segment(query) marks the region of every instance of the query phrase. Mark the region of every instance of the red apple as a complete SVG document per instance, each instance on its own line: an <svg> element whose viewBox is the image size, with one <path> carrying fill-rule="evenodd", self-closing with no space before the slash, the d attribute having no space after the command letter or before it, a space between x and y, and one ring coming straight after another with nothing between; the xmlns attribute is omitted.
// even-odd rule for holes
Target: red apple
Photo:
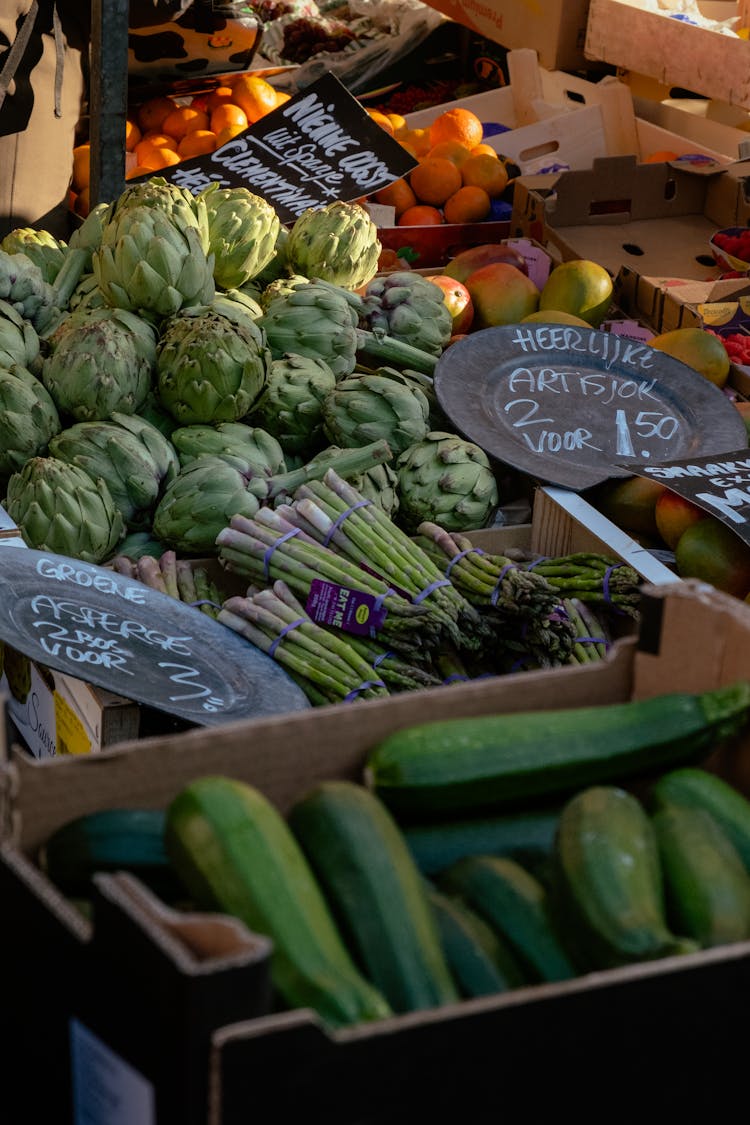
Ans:
<svg viewBox="0 0 750 1125"><path fill-rule="evenodd" d="M472 272L464 283L471 296L474 307L473 327L478 328L514 324L538 308L539 290L531 279L514 266L506 262L493 262Z"/></svg>
<svg viewBox="0 0 750 1125"><path fill-rule="evenodd" d="M474 316L474 310L471 295L465 285L451 277L441 274L428 277L428 280L440 288L444 294L444 303L453 317L452 334L466 333L470 327Z"/></svg>

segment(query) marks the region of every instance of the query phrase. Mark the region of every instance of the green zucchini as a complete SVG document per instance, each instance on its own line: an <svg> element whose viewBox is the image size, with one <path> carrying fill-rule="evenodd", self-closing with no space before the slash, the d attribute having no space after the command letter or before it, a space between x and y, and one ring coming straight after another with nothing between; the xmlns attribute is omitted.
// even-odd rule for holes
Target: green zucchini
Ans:
<svg viewBox="0 0 750 1125"><path fill-rule="evenodd" d="M528 981L518 961L499 935L480 915L455 898L431 889L428 893L428 899L435 914L441 941L447 962L463 996L469 998L500 993L523 985Z"/></svg>
<svg viewBox="0 0 750 1125"><path fill-rule="evenodd" d="M559 806L548 810L532 810L491 818L481 818L412 824L401 828L408 846L420 870L426 875L434 875L463 857L480 854L506 855L524 864L533 865L548 857L552 851L559 815Z"/></svg>
<svg viewBox="0 0 750 1125"><path fill-rule="evenodd" d="M262 793L244 783L227 778L209 776L190 783L173 799L166 814L165 843L170 860L198 906L238 916L251 930L270 936L274 946L271 963L272 982L280 995L291 1007L310 1007L334 1027L388 1016L392 1011L383 997L359 972L345 946L312 871L287 824Z"/></svg>
<svg viewBox="0 0 750 1125"><path fill-rule="evenodd" d="M663 882L655 833L646 811L635 797L617 787L597 786L585 789L570 800L562 810L556 846L559 906L566 927L576 944L581 965L588 969L608 968L697 949L695 943L672 935L667 924Z"/></svg>
<svg viewBox="0 0 750 1125"><path fill-rule="evenodd" d="M54 832L40 852L40 864L50 879L66 894L73 897L90 895L92 876L98 872L130 871L162 897L173 898L179 893L180 885L169 863L164 846L165 813L161 810L130 808L115 808L90 813L70 821Z"/></svg>
<svg viewBox="0 0 750 1125"><path fill-rule="evenodd" d="M489 923L509 945L532 981L558 981L573 978L576 973L553 925L548 894L542 884L511 858L492 856L473 856L457 861L438 878L438 886L463 900Z"/></svg>
<svg viewBox="0 0 750 1125"><path fill-rule="evenodd" d="M668 909L678 927L705 948L747 940L750 936L750 877L736 848L710 813L701 808L664 804L653 817L665 881Z"/></svg>
<svg viewBox="0 0 750 1125"><path fill-rule="evenodd" d="M443 953L422 878L392 817L379 800L360 785L345 780L322 783L291 808L289 823L313 867L352 950L366 973L397 1013L428 1008L456 1001L459 997Z"/></svg>
<svg viewBox="0 0 750 1125"><path fill-rule="evenodd" d="M710 750L718 740L743 728L750 708L750 684L743 682L701 694L675 693L644 700L573 709L442 720L415 726L389 734L371 753L365 773L368 783L395 812L423 814L498 808L513 802L555 794L684 763Z"/></svg>
<svg viewBox="0 0 750 1125"><path fill-rule="evenodd" d="M742 858L745 868L750 872L750 801L720 777L701 769L685 767L668 773L653 785L649 795L651 805L656 812L665 805L679 804L703 809L712 816L732 842Z"/></svg>

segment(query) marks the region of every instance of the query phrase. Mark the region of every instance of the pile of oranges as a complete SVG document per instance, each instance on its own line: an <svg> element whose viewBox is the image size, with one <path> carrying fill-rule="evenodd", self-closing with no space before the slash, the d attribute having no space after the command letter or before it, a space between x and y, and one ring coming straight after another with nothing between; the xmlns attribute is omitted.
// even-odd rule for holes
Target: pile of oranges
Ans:
<svg viewBox="0 0 750 1125"><path fill-rule="evenodd" d="M193 97L189 104L183 104L168 96L155 97L142 103L126 123L126 151L133 154L126 175L127 179L148 175L186 159L212 152L265 115L287 101L290 95L277 90L260 76L244 73L227 79L227 85L217 87L211 93ZM73 152L73 168L71 188L71 207L77 213L85 217L89 209L90 151L87 143L76 147Z"/></svg>
<svg viewBox="0 0 750 1125"><path fill-rule="evenodd" d="M483 141L484 130L481 120L470 110L457 106L443 112L426 128L410 129L404 119L371 111L371 116L394 136L419 162L409 175L392 183L374 194L374 201L394 208L398 226L480 222L490 215L493 199L502 195L508 183L508 171L498 153Z"/></svg>

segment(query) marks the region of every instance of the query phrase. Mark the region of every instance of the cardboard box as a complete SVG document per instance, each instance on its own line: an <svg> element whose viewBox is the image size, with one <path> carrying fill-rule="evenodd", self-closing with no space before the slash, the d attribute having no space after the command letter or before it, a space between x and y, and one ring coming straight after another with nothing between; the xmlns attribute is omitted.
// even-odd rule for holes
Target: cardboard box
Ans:
<svg viewBox="0 0 750 1125"><path fill-rule="evenodd" d="M541 64L549 68L578 69L584 64L583 49L585 40L588 0L495 0L491 3L480 4L466 0L429 0L429 6L436 9L455 21L508 48L528 47L537 50Z"/></svg>
<svg viewBox="0 0 750 1125"><path fill-rule="evenodd" d="M601 1096L616 1097L622 1121L644 1103L691 1115L704 1092L715 1114L744 1078L736 1029L750 976L750 942L540 985L329 1034L307 1010L254 1016L263 989L243 991L242 967L234 963L234 978L216 960L216 941L204 943L203 971L185 966L191 952L142 891L120 876L98 876L93 921L83 920L33 863L36 850L59 824L80 813L125 804L163 807L183 785L211 769L256 784L283 812L318 780L336 777L358 779L370 748L384 735L420 719L600 704L682 690L701 691L750 677L750 607L696 582L648 588L640 638L619 641L610 660L596 666L473 683L428 700L422 693L342 711L340 707L124 745L96 759L36 763L16 754L0 774L6 840L0 849L0 893L16 924L0 932L5 961L15 966L8 986L17 1050L6 1058L10 1086L27 1070L15 1066L25 1022L35 1019L28 981L53 989L46 996L48 1017L35 1042L45 1044L45 1081L27 1090L27 1120L34 1120L33 1101L48 1092L64 1049L65 1013L76 1016L75 1040L86 1064L99 1055L98 1084L80 1084L82 1115L93 1094L124 1097L124 1073L154 1114L123 1118L151 1125L234 1125L247 1120L249 1102L259 1120L293 1120L302 1103L307 1117L337 1125L414 1120L416 1113L451 1120L471 1090L472 1121L493 1121L498 1101L498 1050L502 1056L503 1106L518 1116L534 1090L534 1104L545 1113L571 1101L584 1121L601 1111ZM746 737L710 763L746 793L750 782L750 740ZM701 1075L699 1092L686 1076L686 1057ZM706 1079L715 1064L727 1075L719 1085ZM545 1060L545 1088L537 1093L540 1056ZM42 949L54 949L57 957L33 961ZM450 1070L450 1084L435 1080L442 1069ZM585 1059L585 1081L572 1080Z"/></svg>
<svg viewBox="0 0 750 1125"><path fill-rule="evenodd" d="M648 0L591 0L585 40L586 58L604 62L654 78L666 85L681 88L750 109L750 47L747 40L671 17L670 13L654 11ZM737 3L715 3L699 0L698 9L704 17L717 20L740 19L741 5Z"/></svg>
<svg viewBox="0 0 750 1125"><path fill-rule="evenodd" d="M698 279L718 278L719 272L707 244L717 228L744 224L749 212L745 183L750 167L747 162L722 168L716 165L703 169L671 163L638 163L634 155L598 159L590 170L547 176L521 176L515 183L511 235L525 235L543 243L558 260L588 258L603 264L614 276L622 266L635 265L642 274Z"/></svg>
<svg viewBox="0 0 750 1125"><path fill-rule="evenodd" d="M689 111L686 107L688 103L684 99L678 106L668 99L663 101L647 97L633 95L633 103L636 116L641 121L680 137L687 143L697 146L690 150L720 154L731 161L736 160L743 155L740 147L750 142L750 134L747 130L708 116ZM665 143L662 148L674 147Z"/></svg>
<svg viewBox="0 0 750 1125"><path fill-rule="evenodd" d="M706 303L735 301L741 296L750 296L750 282L746 279L731 279L715 281L695 281L691 279L659 276L655 277L647 276L630 267L621 267L614 284L614 299L619 307L629 315L639 318L659 333L682 327L703 326L703 321L698 306Z"/></svg>

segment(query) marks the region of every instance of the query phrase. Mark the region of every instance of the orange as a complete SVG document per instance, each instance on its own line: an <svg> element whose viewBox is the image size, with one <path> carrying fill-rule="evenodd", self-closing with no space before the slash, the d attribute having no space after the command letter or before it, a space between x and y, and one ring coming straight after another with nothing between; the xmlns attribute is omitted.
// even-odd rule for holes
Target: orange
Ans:
<svg viewBox="0 0 750 1125"><path fill-rule="evenodd" d="M173 138L168 135L154 132L146 135L139 141L134 150L136 158L139 164L144 164L147 157L156 149L170 149L175 152L177 151L178 142Z"/></svg>
<svg viewBox="0 0 750 1125"><path fill-rule="evenodd" d="M151 131L143 135L142 141L150 142L153 145L173 148L176 151L178 141L173 137L166 133L158 131Z"/></svg>
<svg viewBox="0 0 750 1125"><path fill-rule="evenodd" d="M405 178L401 178L374 193L373 197L376 202L388 206L394 206L397 218L405 211L417 203L416 195Z"/></svg>
<svg viewBox="0 0 750 1125"><path fill-rule="evenodd" d="M161 96L150 99L142 104L137 111L137 122L143 133L161 129L163 122L167 115L177 108L177 103L171 98L167 96Z"/></svg>
<svg viewBox="0 0 750 1125"><path fill-rule="evenodd" d="M196 129L207 129L209 125L209 117L207 113L191 106L179 106L169 113L162 123L162 128L164 132L173 137L178 141L182 140L188 133Z"/></svg>
<svg viewBox="0 0 750 1125"><path fill-rule="evenodd" d="M485 154L493 157L499 160L499 154L490 144L482 143L471 149L471 154L476 155Z"/></svg>
<svg viewBox="0 0 750 1125"><path fill-rule="evenodd" d="M445 141L439 143L429 150L428 157L443 157L452 161L456 166L460 168L464 161L471 155L471 151L458 141Z"/></svg>
<svg viewBox="0 0 750 1125"><path fill-rule="evenodd" d="M77 194L74 206L75 213L83 217L87 217L90 207L89 190L88 186L85 187Z"/></svg>
<svg viewBox="0 0 750 1125"><path fill-rule="evenodd" d="M151 175L153 169L150 168L144 165L138 165L128 171L125 176L126 180L137 178L147 175Z"/></svg>
<svg viewBox="0 0 750 1125"><path fill-rule="evenodd" d="M419 201L436 206L441 205L462 186L462 174L452 161L441 157L424 157L410 175L410 184Z"/></svg>
<svg viewBox="0 0 750 1125"><path fill-rule="evenodd" d="M227 126L217 134L217 148L221 147L240 133L244 131L244 126Z"/></svg>
<svg viewBox="0 0 750 1125"><path fill-rule="evenodd" d="M75 191L78 192L89 185L90 177L90 145L87 143L75 147L73 150L73 161L72 184Z"/></svg>
<svg viewBox="0 0 750 1125"><path fill-rule="evenodd" d="M678 155L677 153L671 150L659 150L648 154L642 162L649 163L655 162L656 163L672 161L677 159Z"/></svg>
<svg viewBox="0 0 750 1125"><path fill-rule="evenodd" d="M257 75L247 74L242 74L233 83L233 101L243 109L249 123L254 123L267 113L277 107L277 92L272 85Z"/></svg>
<svg viewBox="0 0 750 1125"><path fill-rule="evenodd" d="M471 155L461 166L461 174L464 186L472 186L484 189L491 198L501 195L508 183L508 175L505 166L496 157L485 154Z"/></svg>
<svg viewBox="0 0 750 1125"><path fill-rule="evenodd" d="M197 156L213 152L217 146L217 135L210 130L198 129L190 132L179 142L177 152L181 159Z"/></svg>
<svg viewBox="0 0 750 1125"><path fill-rule="evenodd" d="M277 108L289 101L291 97L291 95L283 91L275 90L276 96L276 104L275 108Z"/></svg>
<svg viewBox="0 0 750 1125"><path fill-rule="evenodd" d="M464 186L446 200L443 209L446 223L461 223L480 222L488 216L492 206L490 197L481 187Z"/></svg>
<svg viewBox="0 0 750 1125"><path fill-rule="evenodd" d="M232 103L234 99L234 93L232 88L228 86L219 86L205 97L205 108L207 112L211 113L221 105L228 103Z"/></svg>
<svg viewBox="0 0 750 1125"><path fill-rule="evenodd" d="M401 131L397 139L401 144L418 157L426 155L431 147L429 130L425 128L416 128Z"/></svg>
<svg viewBox="0 0 750 1125"><path fill-rule="evenodd" d="M481 120L471 111L458 106L441 113L432 123L429 129L431 146L446 140L457 140L471 149L483 141L483 128Z"/></svg>
<svg viewBox="0 0 750 1125"><path fill-rule="evenodd" d="M428 225L435 225L442 224L444 220L441 213L437 208L426 205L416 205L403 212L397 221L397 226Z"/></svg>
<svg viewBox="0 0 750 1125"><path fill-rule="evenodd" d="M216 135L228 126L239 126L243 128L247 128L248 124L247 116L242 108L234 103L226 103L217 107L211 112L210 121L210 128Z"/></svg>
<svg viewBox="0 0 750 1125"><path fill-rule="evenodd" d="M394 131L392 123L386 115L376 110L370 109L365 110L371 118L383 129L392 136L394 135Z"/></svg>
<svg viewBox="0 0 750 1125"><path fill-rule="evenodd" d="M402 115L389 112L384 115L390 120L390 122L395 136L400 131L408 128L406 120Z"/></svg>
<svg viewBox="0 0 750 1125"><path fill-rule="evenodd" d="M139 165L153 171L179 163L181 158L174 149L166 146L160 146L144 141L138 145L136 155Z"/></svg>
<svg viewBox="0 0 750 1125"><path fill-rule="evenodd" d="M136 123L130 119L126 119L125 142L125 149L129 152L134 150L136 144L141 140L142 136L141 131Z"/></svg>

